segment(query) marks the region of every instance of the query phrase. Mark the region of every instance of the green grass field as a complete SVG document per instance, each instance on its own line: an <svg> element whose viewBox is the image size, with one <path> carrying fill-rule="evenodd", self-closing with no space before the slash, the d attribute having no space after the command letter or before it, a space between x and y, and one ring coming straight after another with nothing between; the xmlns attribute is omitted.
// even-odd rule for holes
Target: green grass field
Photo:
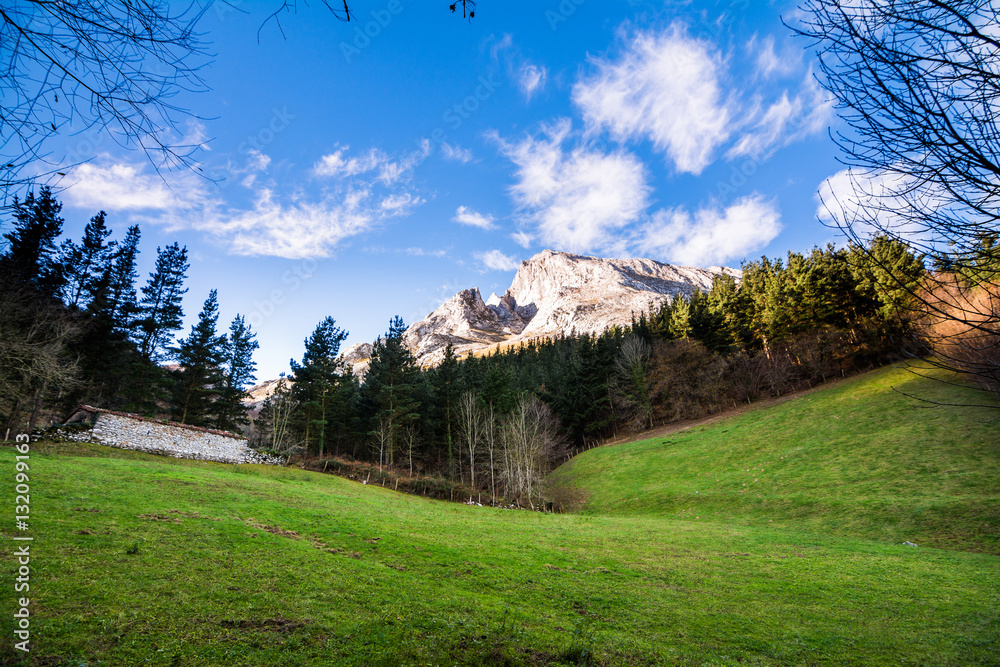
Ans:
<svg viewBox="0 0 1000 667"><path fill-rule="evenodd" d="M891 390L892 384L960 400L974 394L923 381L891 368L705 428L659 440L591 450L552 475L552 490L587 499L579 514L549 514L471 507L414 497L298 469L226 465L168 459L80 444L34 444L31 455L31 654L13 651L14 547L14 451L0 450L0 493L10 506L0 545L5 566L0 663L47 665L628 665L1000 665L999 435L995 411L951 408L923 409Z"/></svg>

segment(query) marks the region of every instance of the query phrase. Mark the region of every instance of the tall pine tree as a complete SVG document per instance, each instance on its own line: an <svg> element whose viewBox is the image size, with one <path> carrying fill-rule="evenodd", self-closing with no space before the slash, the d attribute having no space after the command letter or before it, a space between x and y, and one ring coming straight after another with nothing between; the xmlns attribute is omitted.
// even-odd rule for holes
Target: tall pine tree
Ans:
<svg viewBox="0 0 1000 667"><path fill-rule="evenodd" d="M175 242L163 250L157 247L157 258L154 272L150 274L147 283L142 290L142 297L138 305L138 318L132 326L132 335L143 358L152 361L159 361L168 350L173 338L173 332L181 327L183 318L182 299L187 290L183 286L188 267L186 247L182 248Z"/></svg>
<svg viewBox="0 0 1000 667"><path fill-rule="evenodd" d="M305 341L305 353L301 364L290 359L293 376L292 398L299 403L295 421L308 449L320 457L326 453L332 436L339 430L349 429L352 415L352 382L348 372L339 358L340 346L349 334L337 326L333 317L326 317Z"/></svg>
<svg viewBox="0 0 1000 667"><path fill-rule="evenodd" d="M62 204L55 199L50 188L42 187L37 197L31 191L23 201L15 198L13 206L14 229L4 234L8 247L7 253L0 258L0 272L8 279L33 287L46 296L55 296L63 283L56 240L61 233L64 220L60 215Z"/></svg>
<svg viewBox="0 0 1000 667"><path fill-rule="evenodd" d="M370 415L369 433L376 445L380 464L393 464L399 449L402 431L419 420L418 401L415 395L420 377L420 373L413 356L403 344L402 338L405 331L403 320L397 316L391 320L388 332L374 343L371 361L362 386L361 398L366 414Z"/></svg>
<svg viewBox="0 0 1000 667"><path fill-rule="evenodd" d="M114 242L107 242L112 231L106 227L106 212L100 211L86 226L82 241L78 244L71 240L65 241L61 248L61 266L63 282L60 292L63 300L68 306L83 309L92 301L102 295L104 288L103 279L110 267L110 259L114 250Z"/></svg>
<svg viewBox="0 0 1000 667"><path fill-rule="evenodd" d="M242 315L237 315L231 323L225 349L224 370L224 379L216 404L217 427L221 429L235 431L238 427L249 423L242 401L245 396L245 388L256 380L256 365L253 359L253 353L259 346L255 334Z"/></svg>
<svg viewBox="0 0 1000 667"><path fill-rule="evenodd" d="M222 390L224 379L222 365L225 360L227 343L226 337L217 335L218 310L217 291L213 289L204 303L197 322L193 325L189 336L180 342L175 354L180 367L176 374L174 414L181 423L203 426L213 423L214 402Z"/></svg>

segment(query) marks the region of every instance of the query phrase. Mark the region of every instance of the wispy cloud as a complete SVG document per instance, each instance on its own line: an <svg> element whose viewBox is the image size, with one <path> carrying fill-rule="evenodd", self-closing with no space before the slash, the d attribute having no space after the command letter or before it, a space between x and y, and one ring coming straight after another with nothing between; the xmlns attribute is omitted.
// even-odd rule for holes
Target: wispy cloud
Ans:
<svg viewBox="0 0 1000 667"><path fill-rule="evenodd" d="M426 201L403 182L427 150L395 158L373 149L353 158L346 155L347 147L339 147L313 165L313 175L325 178L337 177L334 185L325 185L318 195L311 197L298 188L282 197L275 183L257 184L256 175L267 170L271 158L260 152L251 152L244 166L226 172L242 178L241 183L254 194L249 208L239 208L224 203L221 190L188 170L157 173L143 163L116 162L107 157L78 166L66 179L71 181L62 196L69 205L85 209L127 212L135 222L159 225L171 230L190 230L205 235L232 254L276 256L295 259L328 256L345 240L376 228L389 219L407 215Z"/></svg>
<svg viewBox="0 0 1000 667"><path fill-rule="evenodd" d="M145 163L115 162L105 155L95 161L82 164L72 170L60 185L67 188L62 196L71 205L86 209L99 210L136 211L185 210L198 207L208 198L210 182L187 170L166 171L161 174L148 170Z"/></svg>
<svg viewBox="0 0 1000 667"><path fill-rule="evenodd" d="M750 115L751 122L736 144L726 152L729 159L743 156L766 157L778 149L813 134L818 134L828 127L834 116L834 101L817 83L809 70L795 96L790 97L788 91L784 91L778 100L769 106Z"/></svg>
<svg viewBox="0 0 1000 667"><path fill-rule="evenodd" d="M725 66L722 56L712 44L689 36L682 25L676 23L665 33L641 32L631 37L625 49L616 59L589 58L594 72L573 85L572 97L591 131L606 129L619 141L647 138L674 163L678 171L699 174L711 162L714 151L728 139L733 129L734 109L723 93L721 82Z"/></svg>
<svg viewBox="0 0 1000 667"><path fill-rule="evenodd" d="M288 204L278 201L272 190L264 189L259 192L251 210L221 212L205 218L196 227L224 245L232 254L250 256L274 256L292 259L299 259L329 256L333 248L346 239L372 229L381 218L373 212L370 202L370 192L350 190L341 197L330 197L318 202L301 201Z"/></svg>
<svg viewBox="0 0 1000 667"><path fill-rule="evenodd" d="M495 228L493 215L484 215L465 206L458 206L456 213L452 220L461 224L477 227L484 230L491 230Z"/></svg>
<svg viewBox="0 0 1000 667"><path fill-rule="evenodd" d="M518 141L508 142L496 136L502 152L515 166L515 182L510 191L521 215L521 222L530 229L521 230L543 243L562 250L577 251L609 248L615 244L618 231L637 219L647 206L650 189L646 181L646 169L636 157L622 150L609 153L582 145L566 151L563 146L571 133L571 122L564 119L534 135L530 134Z"/></svg>
<svg viewBox="0 0 1000 667"><path fill-rule="evenodd" d="M503 253L499 250L495 249L483 252L477 252L472 255L484 266L484 271L512 271L518 269L520 264L516 259Z"/></svg>
<svg viewBox="0 0 1000 667"><path fill-rule="evenodd" d="M458 162L464 164L471 162L474 158L473 152L469 149L453 145L446 142L441 144L442 154L445 159Z"/></svg>
<svg viewBox="0 0 1000 667"><path fill-rule="evenodd" d="M316 176L325 177L335 177L354 176L370 172L390 162L389 156L374 147L362 155L353 157L345 157L345 153L349 150L349 146L342 146L338 145L332 153L323 156L313 167L313 172Z"/></svg>
<svg viewBox="0 0 1000 667"><path fill-rule="evenodd" d="M832 102L807 70L791 90L758 89L734 80L730 67L731 59L712 42L693 37L682 23L675 23L663 31L620 32L621 50L615 57L589 59L592 71L577 81L572 90L572 99L580 110L590 134L606 131L618 142L649 140L679 172L699 175L724 149L727 160L749 155L764 158L777 149L825 129L833 118ZM755 71L762 79L802 72L802 62L777 56L773 37L755 38L745 46L755 60Z"/></svg>
<svg viewBox="0 0 1000 667"><path fill-rule="evenodd" d="M548 68L539 66L526 62L521 67L519 72L518 83L521 90L524 94L529 101L536 91L544 90L548 77Z"/></svg>
<svg viewBox="0 0 1000 667"><path fill-rule="evenodd" d="M755 34L749 41L746 46L747 53L754 61L758 76L766 79L776 75L780 76L791 74L798 68L800 59L788 54L779 55L776 51L774 37L770 35L761 38Z"/></svg>
<svg viewBox="0 0 1000 667"><path fill-rule="evenodd" d="M700 209L693 214L684 208L666 209L656 212L642 231L637 246L640 252L676 263L695 266L720 265L763 248L775 238L781 230L780 214L775 203L764 199L761 195L756 194L738 200L726 208L712 206Z"/></svg>

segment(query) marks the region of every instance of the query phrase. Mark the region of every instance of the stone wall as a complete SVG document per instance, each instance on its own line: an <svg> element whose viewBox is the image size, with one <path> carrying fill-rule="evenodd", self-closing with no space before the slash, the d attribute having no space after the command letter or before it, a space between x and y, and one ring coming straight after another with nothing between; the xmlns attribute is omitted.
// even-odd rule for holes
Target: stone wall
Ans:
<svg viewBox="0 0 1000 667"><path fill-rule="evenodd" d="M88 421L92 421L91 441L109 446L183 458L233 463L243 463L248 461L249 448L245 439L225 432L177 424L170 424L127 414L85 407L81 412L87 412Z"/></svg>

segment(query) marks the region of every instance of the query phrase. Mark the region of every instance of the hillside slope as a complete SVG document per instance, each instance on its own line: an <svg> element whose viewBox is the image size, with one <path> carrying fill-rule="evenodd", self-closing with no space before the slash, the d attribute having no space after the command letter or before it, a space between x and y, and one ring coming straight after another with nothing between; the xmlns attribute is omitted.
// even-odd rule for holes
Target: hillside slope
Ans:
<svg viewBox="0 0 1000 667"><path fill-rule="evenodd" d="M550 475L549 488L559 500L588 514L651 515L707 522L764 524L795 529L1000 554L1000 430L997 410L930 405L907 397L902 392L948 404L992 402L988 394L919 378L904 368L886 368L785 402L662 438L592 449L567 463Z"/></svg>

